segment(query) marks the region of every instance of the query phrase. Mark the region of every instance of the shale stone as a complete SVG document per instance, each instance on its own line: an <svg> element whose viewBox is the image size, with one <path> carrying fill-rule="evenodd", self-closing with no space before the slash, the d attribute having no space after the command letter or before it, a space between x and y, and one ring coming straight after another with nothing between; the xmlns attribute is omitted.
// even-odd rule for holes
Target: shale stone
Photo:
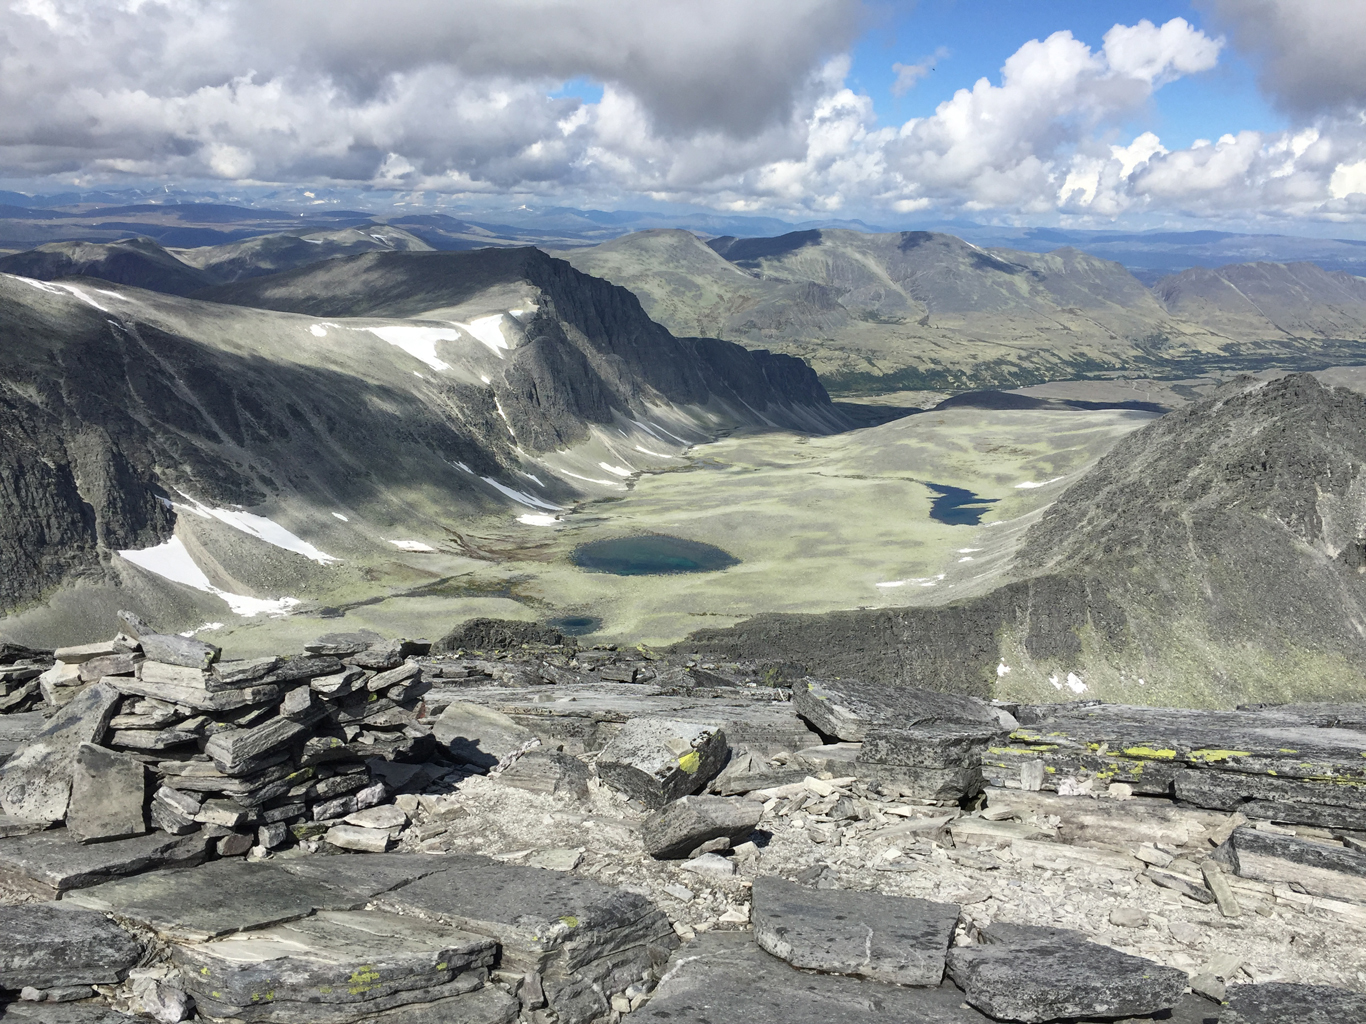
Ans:
<svg viewBox="0 0 1366 1024"><path fill-rule="evenodd" d="M772 875L755 879L751 914L756 942L763 949L799 968L838 974L860 975L891 984L935 987L943 981L945 957L959 917L959 905L838 889L811 889Z"/></svg>
<svg viewBox="0 0 1366 1024"><path fill-rule="evenodd" d="M1284 983L1268 983L1253 985L1234 985L1227 988L1226 1005L1220 1018L1221 1024L1344 1024L1351 1022L1366 1021L1366 995L1338 988Z"/></svg>
<svg viewBox="0 0 1366 1024"><path fill-rule="evenodd" d="M763 805L755 801L713 796L693 795L681 798L666 805L647 818L642 825L642 834L646 851L657 859L677 859L686 857L704 843L721 838L728 839L731 845L746 841L763 816Z"/></svg>
<svg viewBox="0 0 1366 1024"><path fill-rule="evenodd" d="M146 771L142 763L129 755L116 753L91 743L82 743L76 751L71 798L67 816L67 830L82 842L140 835L147 831L144 808L146 784Z"/></svg>
<svg viewBox="0 0 1366 1024"><path fill-rule="evenodd" d="M88 1003L13 1002L0 1006L0 1024L149 1024L147 1018L131 1016L98 1004Z"/></svg>
<svg viewBox="0 0 1366 1024"><path fill-rule="evenodd" d="M867 683L856 680L825 680L807 679L794 685L792 702L796 711L823 733L843 741L863 741L871 729L881 725L905 729L924 724L955 723L1005 731L1000 715L984 703L968 696L904 687Z"/></svg>
<svg viewBox="0 0 1366 1024"><path fill-rule="evenodd" d="M581 759L560 752L534 749L524 754L497 776L502 783L532 792L548 794L567 794L579 799L587 799L591 772Z"/></svg>
<svg viewBox="0 0 1366 1024"><path fill-rule="evenodd" d="M18 989L28 986L43 989L72 986L119 983L141 955L141 947L133 937L98 913L68 908L54 902L0 907L0 934L5 938L0 944L0 989Z"/></svg>
<svg viewBox="0 0 1366 1024"><path fill-rule="evenodd" d="M671 800L700 791L722 770L730 750L724 733L719 727L663 718L636 718L628 720L601 752L596 763L598 773L603 781L652 808L659 808Z"/></svg>
<svg viewBox="0 0 1366 1024"><path fill-rule="evenodd" d="M1366 853L1303 840L1294 837L1264 832L1248 827L1240 827L1212 854L1216 860L1238 876L1271 883L1295 883L1307 893L1320 896L1366 902Z"/></svg>
<svg viewBox="0 0 1366 1024"><path fill-rule="evenodd" d="M987 1024L987 1018L963 1004L963 994L950 985L934 988L904 988L853 977L800 972L760 949L744 934L712 932L680 949L650 1001L629 1016L629 1021L664 1024L740 1022L752 1024Z"/></svg>
<svg viewBox="0 0 1366 1024"><path fill-rule="evenodd" d="M205 670L219 659L221 648L191 638L165 634L147 633L139 637L144 655L150 661Z"/></svg>
<svg viewBox="0 0 1366 1024"><path fill-rule="evenodd" d="M100 742L120 700L119 692L103 681L86 689L55 715L49 724L7 762L0 777L0 812L19 820L57 822L65 818L70 798L75 753L82 743Z"/></svg>
<svg viewBox="0 0 1366 1024"><path fill-rule="evenodd" d="M947 955L948 974L965 993L968 1002L993 1018L1031 1023L1068 1019L1149 1016L1177 1005L1188 985L1186 973L1088 941L1083 934L1069 929L995 924L981 928L982 944L952 948Z"/></svg>
<svg viewBox="0 0 1366 1024"><path fill-rule="evenodd" d="M112 879L166 866L188 866L200 863L205 856L210 836L202 832L180 837L159 833L86 845L80 843L64 829L0 840L0 880L19 888L47 896L96 885Z"/></svg>
<svg viewBox="0 0 1366 1024"><path fill-rule="evenodd" d="M454 702L444 710L433 727L433 733L438 743L447 748L454 757L463 762L486 768L495 766L503 758L536 739L535 734L500 712L471 703Z"/></svg>
<svg viewBox="0 0 1366 1024"><path fill-rule="evenodd" d="M364 1019L378 1010L465 993L481 987L497 952L496 943L486 937L462 932L448 926L371 911L322 912L307 918L258 930L245 937L174 946L171 955L201 1011L211 1016L292 1024L323 1024Z"/></svg>

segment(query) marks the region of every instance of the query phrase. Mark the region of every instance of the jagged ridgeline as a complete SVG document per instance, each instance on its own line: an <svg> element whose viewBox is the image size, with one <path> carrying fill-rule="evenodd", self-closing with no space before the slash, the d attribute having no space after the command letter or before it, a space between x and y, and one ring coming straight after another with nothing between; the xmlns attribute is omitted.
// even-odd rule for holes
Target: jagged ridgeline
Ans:
<svg viewBox="0 0 1366 1024"><path fill-rule="evenodd" d="M76 277L53 283L0 274L0 560L0 614L31 606L65 583L108 580L115 550L146 549L188 529L171 506L269 507L325 543L337 507L364 508L384 527L418 516L451 525L472 515L528 511L518 499L553 508L583 496L587 471L561 476L540 457L547 452L564 461L606 428L657 445L703 441L728 426L751 422L821 432L844 426L811 369L795 359L708 339L676 338L646 316L634 296L532 248L464 252L383 252L329 260L302 270L225 286L207 302ZM237 558L227 542L195 556L214 584L235 594L277 593L317 566L292 554L295 564ZM125 596L126 602L175 622L194 613Z"/></svg>
<svg viewBox="0 0 1366 1024"><path fill-rule="evenodd" d="M1123 440L1041 515L1015 557L1012 582L982 597L944 607L837 613L825 616L762 615L735 628L694 633L685 648L823 666L828 671L975 693L1043 700L1080 695L1130 703L1227 706L1246 701L1299 700L1359 694L1366 662L1366 541L1366 397L1324 385L1310 375L1293 375L1267 383L1243 378L1212 398L1168 415Z"/></svg>

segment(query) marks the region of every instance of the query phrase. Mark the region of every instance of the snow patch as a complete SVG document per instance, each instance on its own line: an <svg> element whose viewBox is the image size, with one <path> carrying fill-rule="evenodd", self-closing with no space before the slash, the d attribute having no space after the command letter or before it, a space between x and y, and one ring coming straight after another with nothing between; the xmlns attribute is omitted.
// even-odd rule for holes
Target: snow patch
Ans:
<svg viewBox="0 0 1366 1024"><path fill-rule="evenodd" d="M213 586L177 536L163 544L140 550L122 550L117 553L132 564L163 578L218 597L225 601L233 613L243 617L253 617L259 614L265 614L271 617L283 617L301 603L298 599L287 597L276 599L262 599L228 593Z"/></svg>
<svg viewBox="0 0 1366 1024"><path fill-rule="evenodd" d="M1057 673L1049 677L1049 681L1057 690L1061 690L1065 687L1075 694L1080 694L1085 692L1089 689L1082 679L1074 673L1068 673L1064 682Z"/></svg>
<svg viewBox="0 0 1366 1024"><path fill-rule="evenodd" d="M449 365L436 356L436 343L440 341L459 341L460 333L454 329L428 327L413 325L391 325L379 327L370 327L366 329L387 343L399 348L438 371L449 369Z"/></svg>
<svg viewBox="0 0 1366 1024"><path fill-rule="evenodd" d="M462 328L500 357L504 358L503 353L509 350L509 346L503 334L501 325L505 315L501 313L475 319L468 324L456 323Z"/></svg>
<svg viewBox="0 0 1366 1024"><path fill-rule="evenodd" d="M615 466L605 462L600 462L599 467L622 478L626 478L632 476L634 472L633 470L626 468Z"/></svg>
<svg viewBox="0 0 1366 1024"><path fill-rule="evenodd" d="M507 486L490 477L480 477L483 481L511 499L529 507L561 512L562 506L545 501L527 493Z"/></svg>
<svg viewBox="0 0 1366 1024"><path fill-rule="evenodd" d="M673 455L658 453L651 451L639 445L635 445L635 450L652 457L669 459L676 458Z"/></svg>
<svg viewBox="0 0 1366 1024"><path fill-rule="evenodd" d="M194 629L182 632L177 635L187 638L191 638L199 633L209 631L215 631L223 628L225 623L219 622L207 622Z"/></svg>
<svg viewBox="0 0 1366 1024"><path fill-rule="evenodd" d="M348 517L340 513L334 512L333 511L332 516L339 520L343 522L349 522Z"/></svg>
<svg viewBox="0 0 1366 1024"><path fill-rule="evenodd" d="M562 521L557 517L552 515L531 513L527 513L517 517L517 521L525 525L538 526L551 526L557 524Z"/></svg>
<svg viewBox="0 0 1366 1024"><path fill-rule="evenodd" d="M206 519L215 519L277 547L297 553L322 565L329 565L342 561L322 551L268 518L237 510L208 507L180 492L192 505L174 504L175 509L185 510Z"/></svg>
<svg viewBox="0 0 1366 1024"><path fill-rule="evenodd" d="M402 550L413 552L428 553L435 553L436 549L422 542L413 540L393 540L389 542Z"/></svg>
<svg viewBox="0 0 1366 1024"><path fill-rule="evenodd" d="M1043 487L1061 481L1065 477L1060 476L1042 482L1028 481L1015 485L1015 489L1034 489Z"/></svg>
<svg viewBox="0 0 1366 1024"><path fill-rule="evenodd" d="M974 560L972 556L965 556L957 560L959 563L970 562Z"/></svg>
<svg viewBox="0 0 1366 1024"><path fill-rule="evenodd" d="M945 578L945 574L940 574L934 577L916 578L912 578L876 583L877 588L894 588L908 585L933 586Z"/></svg>
<svg viewBox="0 0 1366 1024"><path fill-rule="evenodd" d="M1010 673L1011 668L1002 661L997 667L996 672L999 679Z"/></svg>
<svg viewBox="0 0 1366 1024"><path fill-rule="evenodd" d="M617 481L586 477L566 470L558 470L560 476L565 476L595 484L624 489L627 486Z"/></svg>

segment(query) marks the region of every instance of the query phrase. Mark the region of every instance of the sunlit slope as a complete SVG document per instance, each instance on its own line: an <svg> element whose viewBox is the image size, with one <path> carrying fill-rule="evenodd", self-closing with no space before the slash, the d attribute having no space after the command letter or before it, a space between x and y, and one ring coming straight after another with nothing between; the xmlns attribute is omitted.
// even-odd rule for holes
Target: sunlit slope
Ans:
<svg viewBox="0 0 1366 1024"><path fill-rule="evenodd" d="M911 388L977 388L1127 372L1173 375L1211 368L1253 368L1346 362L1365 354L1350 342L1360 334L1334 330L1331 316L1312 331L1245 330L1237 318L1194 315L1188 304L1167 304L1119 265L1067 247L1045 254L980 248L950 235L924 232L870 234L844 230L809 230L772 238L701 240L684 231L644 231L593 247L562 252L575 266L633 289L655 317L675 331L705 327L719 337L799 355L811 363L830 387L845 391L884 391ZM1304 293L1290 303L1311 300Z"/></svg>
<svg viewBox="0 0 1366 1024"><path fill-rule="evenodd" d="M63 585L101 586L127 578L131 569L117 553L180 540L216 591L264 600L343 601L434 575L417 555L447 557L437 576L471 556L463 525L482 516L552 515L578 500L620 489L623 479L720 430L743 424L782 424L818 431L842 425L810 370L795 361L704 339L678 340L647 319L630 295L526 249L519 260L489 263L479 252L445 268L442 317L303 315L203 302L80 280L54 283L0 276L0 411L8 444L0 454L0 609L33 611ZM277 542L276 528L337 560L321 562ZM205 592L199 577L174 582L197 609ZM235 508L275 525L246 531ZM232 528L209 536L196 523L212 520Z"/></svg>

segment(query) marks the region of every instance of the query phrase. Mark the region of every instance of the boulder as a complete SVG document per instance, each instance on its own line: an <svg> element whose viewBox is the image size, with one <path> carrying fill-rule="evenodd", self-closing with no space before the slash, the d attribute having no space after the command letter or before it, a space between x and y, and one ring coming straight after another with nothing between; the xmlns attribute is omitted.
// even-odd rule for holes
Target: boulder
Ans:
<svg viewBox="0 0 1366 1024"><path fill-rule="evenodd" d="M256 930L240 938L174 945L171 955L201 1013L212 1017L286 1024L339 1024L366 1019L379 1011L461 995L481 988L497 955L497 943L486 937L466 933L445 925L370 911L323 911L307 918Z"/></svg>
<svg viewBox="0 0 1366 1024"><path fill-rule="evenodd" d="M763 816L763 805L755 801L716 796L690 795L669 803L655 812L642 823L641 829L646 851L657 859L682 859L705 843L724 838L734 845L747 840Z"/></svg>
<svg viewBox="0 0 1366 1024"><path fill-rule="evenodd" d="M725 732L714 726L663 718L636 718L628 721L600 753L596 763L597 771L603 781L654 809L680 797L699 792L722 770L729 753Z"/></svg>
<svg viewBox="0 0 1366 1024"><path fill-rule="evenodd" d="M144 808L146 785L146 770L141 762L126 754L117 753L91 743L83 743L76 750L71 797L67 815L67 832L84 842L142 835L147 831Z"/></svg>
<svg viewBox="0 0 1366 1024"><path fill-rule="evenodd" d="M505 864L482 857L449 855L441 859L445 869L375 898L374 907L439 922L495 939L501 946L500 966L505 970L542 975L546 999L564 1024L581 1024L608 1013L610 996L620 992L662 964L678 941L665 915L645 896L569 873Z"/></svg>
<svg viewBox="0 0 1366 1024"><path fill-rule="evenodd" d="M198 640L173 634L143 633L139 637L143 653L149 661L203 670L208 670L221 654L221 649Z"/></svg>
<svg viewBox="0 0 1366 1024"><path fill-rule="evenodd" d="M7 761L0 776L0 812L18 820L56 822L65 819L70 798L76 750L83 744L101 742L120 700L119 692L103 681L86 689L55 715L47 726Z"/></svg>
<svg viewBox="0 0 1366 1024"><path fill-rule="evenodd" d="M1366 994L1331 987L1282 983L1267 983L1252 985L1232 985L1227 989L1225 1009L1219 1019L1221 1024L1344 1024L1351 1022L1366 1021Z"/></svg>
<svg viewBox="0 0 1366 1024"><path fill-rule="evenodd" d="M533 749L524 754L496 776L504 784L532 792L551 794L566 794L578 799L586 799L588 795L588 783L592 776L591 771L585 763L576 757L555 751Z"/></svg>
<svg viewBox="0 0 1366 1024"><path fill-rule="evenodd" d="M0 934L4 934L4 942L0 944L0 989L18 989L29 987L41 989L100 984L117 984L138 961L143 949L135 938L100 914L51 902L0 907Z"/></svg>
<svg viewBox="0 0 1366 1024"><path fill-rule="evenodd" d="M536 734L500 712L475 704L457 701L447 706L433 727L433 733L438 743L450 751L453 757L463 762L486 768L492 767L505 757L525 747L537 739Z"/></svg>
<svg viewBox="0 0 1366 1024"><path fill-rule="evenodd" d="M891 984L918 986L938 986L943 980L945 957L959 918L959 905L857 891L808 888L775 876L763 876L753 882L751 918L759 947L799 968L838 974L860 975Z"/></svg>
<svg viewBox="0 0 1366 1024"><path fill-rule="evenodd" d="M949 976L964 991L967 1002L994 1018L1035 1024L1048 1021L1154 1015L1177 1005L1189 983L1185 972L1088 941L1082 933L1067 929L995 923L980 929L980 944L950 949L946 959Z"/></svg>
<svg viewBox="0 0 1366 1024"><path fill-rule="evenodd" d="M866 683L855 679L829 680L805 679L794 685L792 703L796 711L822 733L842 741L861 742L880 726L904 729L924 724L957 724L990 728L1004 733L1005 729L1000 713L984 702L969 696L882 684Z"/></svg>
<svg viewBox="0 0 1366 1024"><path fill-rule="evenodd" d="M1314 895L1366 903L1366 853L1274 833L1266 832L1244 826L1234 830L1226 841L1215 850L1213 858L1234 874L1262 882L1294 884L1304 892Z"/></svg>
<svg viewBox="0 0 1366 1024"><path fill-rule="evenodd" d="M744 933L712 932L680 949L650 1001L630 1015L629 1021L668 1024L734 1021L750 1024L986 1024L988 1019L964 1004L962 993L950 985L934 988L904 988L855 977L799 972L783 961L764 952Z"/></svg>

